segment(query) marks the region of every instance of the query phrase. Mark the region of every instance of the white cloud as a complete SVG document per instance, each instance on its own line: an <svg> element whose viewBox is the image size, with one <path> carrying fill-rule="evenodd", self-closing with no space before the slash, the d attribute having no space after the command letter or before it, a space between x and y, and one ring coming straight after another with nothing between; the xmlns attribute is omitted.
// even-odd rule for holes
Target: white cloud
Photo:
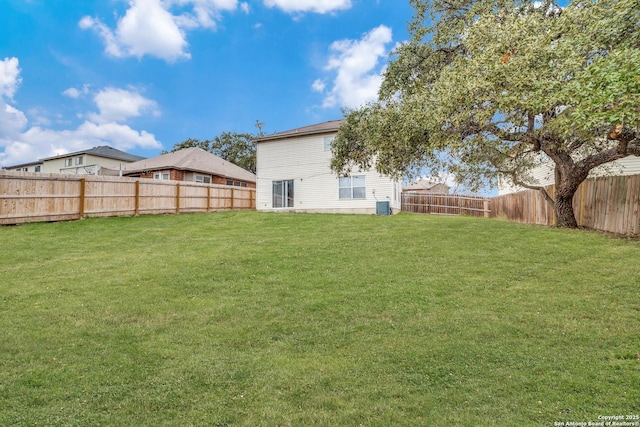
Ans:
<svg viewBox="0 0 640 427"><path fill-rule="evenodd" d="M101 145L108 145L121 150L130 150L137 147L161 149L162 145L156 140L154 135L144 130L138 131L123 122L129 119L146 115L158 116L160 113L156 102L141 95L133 89L106 88L98 92L93 99L99 112L86 114L86 120L75 129L57 130L34 125L30 126L26 115L0 97L0 166L14 165L34 161L38 159ZM81 95L89 92L88 86L84 86L82 90L71 88L64 91L67 96ZM17 83L13 86L7 84L8 90L3 89L3 94L14 96ZM14 74L11 81L20 82L19 74ZM0 62L0 67L6 67L8 61ZM17 60L13 62L17 70ZM3 83L9 80L3 77ZM0 72L4 76L8 73Z"/></svg>
<svg viewBox="0 0 640 427"><path fill-rule="evenodd" d="M276 7L288 13L303 12L313 12L322 14L342 10L349 9L351 6L351 0L264 0L264 4L268 7Z"/></svg>
<svg viewBox="0 0 640 427"><path fill-rule="evenodd" d="M319 79L317 79L313 82L312 86L312 90L322 93L325 89L326 88L326 84L323 80Z"/></svg>
<svg viewBox="0 0 640 427"><path fill-rule="evenodd" d="M244 2L239 4L242 11L246 14L249 14L250 12L250 6L248 3Z"/></svg>
<svg viewBox="0 0 640 427"><path fill-rule="evenodd" d="M21 130L27 125L28 121L24 113L1 100L0 101L0 136L5 135L11 137L18 135Z"/></svg>
<svg viewBox="0 0 640 427"><path fill-rule="evenodd" d="M328 108L338 106L354 108L376 99L382 80L382 72L385 65L380 66L380 60L389 54L386 45L392 41L392 29L382 25L367 33L359 40L340 40L331 44L330 49L332 53L325 68L327 72L334 76L331 89L327 92L322 106ZM312 87L316 91L320 92L322 80L318 78Z"/></svg>
<svg viewBox="0 0 640 427"><path fill-rule="evenodd" d="M215 29L216 25L216 21L220 19L220 13L223 11L234 11L238 6L238 0L167 0L164 5L168 9L175 6L179 6L183 8L192 9L192 12L186 12L176 16L176 21L182 28L197 28L201 27Z"/></svg>
<svg viewBox="0 0 640 427"><path fill-rule="evenodd" d="M131 118L138 117L145 113L149 113L155 116L159 116L159 110L156 102L145 97L134 91L127 90L116 88L106 88L97 93L94 98L94 101L99 110L99 114L91 113L88 118L97 123L122 122Z"/></svg>
<svg viewBox="0 0 640 427"><path fill-rule="evenodd" d="M72 87L65 90L62 94L66 96L74 99L78 99L79 98L83 95L85 95L89 93L89 85L85 85L80 89L74 88Z"/></svg>
<svg viewBox="0 0 640 427"><path fill-rule="evenodd" d="M19 75L20 71L18 58L13 57L11 58L6 58L2 61L0 61L0 97L4 97L12 99L17 89L21 82Z"/></svg>
<svg viewBox="0 0 640 427"><path fill-rule="evenodd" d="M163 59L168 62L174 62L180 59L189 59L188 44L186 37L185 30L198 28L205 28L214 29L222 11L232 11L238 7L238 0L160 0L130 0L128 9L123 17L119 19L114 30L99 20L88 16L83 17L79 23L81 29L92 29L100 35L105 45L105 51L108 55L116 57L128 57L133 56L139 58L148 55ZM174 9L177 14L172 13Z"/></svg>

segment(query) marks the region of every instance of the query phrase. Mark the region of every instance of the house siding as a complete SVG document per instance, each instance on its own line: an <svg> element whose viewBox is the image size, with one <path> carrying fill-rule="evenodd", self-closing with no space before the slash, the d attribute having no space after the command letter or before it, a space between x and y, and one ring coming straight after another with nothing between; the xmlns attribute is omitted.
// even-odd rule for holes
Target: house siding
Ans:
<svg viewBox="0 0 640 427"><path fill-rule="evenodd" d="M400 209L399 190L401 184L375 172L353 172L352 175L365 175L366 199L339 199L339 178L330 170L331 152L324 150L324 137L334 136L336 132L325 133L278 140L261 141L257 145L257 209L263 211L285 211L339 213L376 213L376 201L390 201L391 208L396 211ZM281 180L294 180L294 208L272 208L272 182Z"/></svg>
<svg viewBox="0 0 640 427"><path fill-rule="evenodd" d="M57 158L43 161L42 172L47 173L78 174L78 175L91 174L96 174L96 169L105 168L119 170L121 165L129 164L126 161L101 157L88 154L77 154L75 155ZM76 157L83 157L83 161L82 165L76 165ZM65 160L70 158L72 159L72 166L65 166Z"/></svg>
<svg viewBox="0 0 640 427"><path fill-rule="evenodd" d="M640 157L634 156L630 156L601 166L592 170L588 177L591 178L601 176L621 176L636 175L640 174ZM535 181L533 185L547 186L555 183L554 170L554 165L550 160L542 165L535 168L530 172ZM524 190L523 188L502 184L499 189L499 195L508 194Z"/></svg>

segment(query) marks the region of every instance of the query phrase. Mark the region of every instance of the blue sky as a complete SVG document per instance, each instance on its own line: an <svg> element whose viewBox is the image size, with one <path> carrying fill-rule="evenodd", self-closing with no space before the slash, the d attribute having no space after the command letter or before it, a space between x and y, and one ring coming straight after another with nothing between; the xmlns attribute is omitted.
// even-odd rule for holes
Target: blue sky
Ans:
<svg viewBox="0 0 640 427"><path fill-rule="evenodd" d="M209 139L225 131L257 133L256 120L264 123L263 132L271 133L342 117L341 108L357 106L374 99L381 80L380 75L394 46L408 38L406 26L413 12L407 0L1 0L0 9L0 166L8 166L105 144L135 154L151 157L188 138Z"/></svg>

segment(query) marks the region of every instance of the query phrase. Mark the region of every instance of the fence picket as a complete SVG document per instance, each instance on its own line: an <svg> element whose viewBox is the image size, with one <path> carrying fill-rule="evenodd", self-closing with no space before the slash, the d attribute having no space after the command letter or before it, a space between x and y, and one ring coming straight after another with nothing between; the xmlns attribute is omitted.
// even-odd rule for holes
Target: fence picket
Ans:
<svg viewBox="0 0 640 427"><path fill-rule="evenodd" d="M638 212L640 208L640 174L630 176L602 177L588 179L581 184L573 199L574 209L579 226L602 231L631 236L637 236L640 228ZM534 224L547 225L556 225L555 213L549 203L544 199L539 191L531 190L527 190L519 192L490 198L491 217L503 217L511 221ZM555 195L554 186L548 186L547 191L553 198Z"/></svg>
<svg viewBox="0 0 640 427"><path fill-rule="evenodd" d="M160 181L148 179L86 175L67 175L2 171L0 175L0 225L17 224L28 222L58 221L100 216L121 216L143 214L158 214L188 212L203 212L234 209L255 209L255 189L242 187L229 192L228 186L217 184L207 184L179 181Z"/></svg>

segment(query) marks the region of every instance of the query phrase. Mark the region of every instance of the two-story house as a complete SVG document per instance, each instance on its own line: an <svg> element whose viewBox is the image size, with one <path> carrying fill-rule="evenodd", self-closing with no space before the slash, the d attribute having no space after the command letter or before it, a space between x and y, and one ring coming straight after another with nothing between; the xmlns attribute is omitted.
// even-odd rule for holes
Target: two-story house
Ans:
<svg viewBox="0 0 640 427"><path fill-rule="evenodd" d="M99 146L85 150L48 157L33 162L10 166L3 167L4 170L21 172L50 173L65 174L84 175L89 174L96 175L100 174L102 169L120 169L122 165L144 159L145 157L130 154L108 146Z"/></svg>
<svg viewBox="0 0 640 427"><path fill-rule="evenodd" d="M326 213L365 213L370 214L381 213L380 209L393 213L398 212L401 208L401 182L380 174L374 170L361 171L355 170L348 176L340 177L330 170L331 152L331 144L344 120L336 120L290 130L256 138L257 152L257 183L256 210L265 211L319 212Z"/></svg>

